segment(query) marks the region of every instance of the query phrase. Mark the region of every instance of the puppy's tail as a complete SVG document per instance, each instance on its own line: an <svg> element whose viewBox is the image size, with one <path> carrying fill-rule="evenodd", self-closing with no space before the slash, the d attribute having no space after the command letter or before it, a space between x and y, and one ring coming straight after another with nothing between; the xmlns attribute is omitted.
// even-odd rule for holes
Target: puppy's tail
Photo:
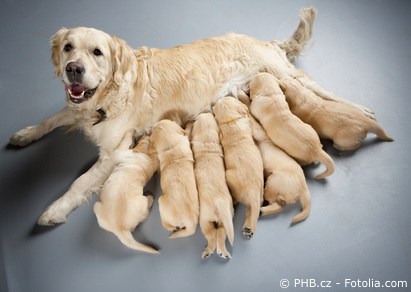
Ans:
<svg viewBox="0 0 411 292"><path fill-rule="evenodd" d="M233 220L232 215L230 211L232 207L233 206L225 206L224 202L220 202L222 203L217 204L217 211L222 224L223 224L225 230L227 235L227 237L231 245L232 246L233 246L234 240L234 233Z"/></svg>
<svg viewBox="0 0 411 292"><path fill-rule="evenodd" d="M301 208L301 212L293 217L291 223L294 224L306 219L309 215L311 210L311 198L310 193L308 189L308 187L306 187L306 191L302 194L301 195L300 200Z"/></svg>
<svg viewBox="0 0 411 292"><path fill-rule="evenodd" d="M300 20L299 24L297 28L291 37L291 38L286 39L283 43L279 43L279 46L284 50L289 61L292 62L296 59L310 39L312 35L313 29L313 25L315 17L317 13L317 9L314 7L310 7L304 8L300 11L299 17L300 15Z"/></svg>
<svg viewBox="0 0 411 292"><path fill-rule="evenodd" d="M323 179L328 176L329 176L334 172L335 166L334 162L332 159L325 151L321 150L319 153L319 157L317 160L326 166L326 170L313 178L317 179L315 180Z"/></svg>
<svg viewBox="0 0 411 292"><path fill-rule="evenodd" d="M389 141L390 142L394 141L394 139L388 135L385 131L375 120L371 120L371 128L368 130L372 133L376 134L378 139L385 141Z"/></svg>
<svg viewBox="0 0 411 292"><path fill-rule="evenodd" d="M148 246L136 241L133 236L131 232L127 230L122 230L124 231L116 232L115 234L124 245L130 248L135 250L153 254L157 254L160 252L152 247Z"/></svg>

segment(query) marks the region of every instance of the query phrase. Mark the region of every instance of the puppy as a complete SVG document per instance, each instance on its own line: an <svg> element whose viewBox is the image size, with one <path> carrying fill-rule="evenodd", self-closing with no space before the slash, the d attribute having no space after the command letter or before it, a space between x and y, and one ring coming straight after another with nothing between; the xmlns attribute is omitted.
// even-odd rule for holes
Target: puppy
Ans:
<svg viewBox="0 0 411 292"><path fill-rule="evenodd" d="M302 168L299 164L271 141L262 127L254 118L250 117L253 131L253 136L260 150L263 161L264 171L264 176L266 180L264 191L264 200L268 202L268 205L261 208L261 213L263 216L276 213L282 211L286 204L295 204L299 199L302 210L299 214L295 215L292 219L292 224L305 220L309 216L311 207L311 197Z"/></svg>
<svg viewBox="0 0 411 292"><path fill-rule="evenodd" d="M184 131L178 124L170 120L162 120L154 125L151 136L151 140L155 147L157 152L160 165L160 182L163 193L159 199L159 208L162 224L166 229L172 231L170 238L184 237L189 236L195 233L198 222L199 214L199 205L198 196L194 172L194 161L189 140Z"/></svg>
<svg viewBox="0 0 411 292"><path fill-rule="evenodd" d="M356 107L345 104L323 99L303 86L298 80L287 77L280 80L280 87L284 92L288 103L292 112L304 122L309 124L314 128L321 138L331 139L334 143L334 147L339 150L354 150L360 147L368 132L376 134L379 139L386 141L394 141L376 121L362 114L362 111Z"/></svg>
<svg viewBox="0 0 411 292"><path fill-rule="evenodd" d="M243 225L242 232L245 238L251 238L256 230L256 225L259 215L260 209L263 199L263 188L264 184L263 173L263 162L258 148L253 141L251 125L248 116L248 108L233 97L225 97L216 102L213 108L213 111L220 128L220 138L224 153L224 159L226 167L226 178L228 186L235 201L244 204L247 208L245 221Z"/></svg>
<svg viewBox="0 0 411 292"><path fill-rule="evenodd" d="M225 247L225 241L227 237L232 246L234 241L233 220L233 202L225 180L225 169L223 155L223 150L220 144L219 135L219 128L212 113L202 113L196 118L191 131L191 143L195 161L194 168L199 197L200 207L200 213L199 220L201 230L208 243L202 255L203 259L209 257L216 249L219 256L227 259L232 257Z"/></svg>
<svg viewBox="0 0 411 292"><path fill-rule="evenodd" d="M133 131L126 133L120 145L113 153L113 158L117 164L112 173L105 183L100 194L99 201L95 203L94 210L100 227L115 234L123 244L132 249L149 253L159 253L156 249L142 244L134 240L131 232L136 228L139 223L145 221L149 214L153 201L153 195L143 196L143 189L158 168L158 162L156 154L150 146L150 140L149 136L143 136L133 150L128 149L133 139L132 140Z"/></svg>
<svg viewBox="0 0 411 292"><path fill-rule="evenodd" d="M266 73L260 73L255 76L250 83L250 95L251 101L250 110L253 116L257 118L265 130L270 139L279 147L302 164L308 164L319 161L325 165L327 169L322 173L316 176L315 179L321 179L332 174L334 170L334 163L330 156L323 150L319 137L313 128L309 125L304 123L297 117L292 114L279 85L278 81L273 75Z"/></svg>

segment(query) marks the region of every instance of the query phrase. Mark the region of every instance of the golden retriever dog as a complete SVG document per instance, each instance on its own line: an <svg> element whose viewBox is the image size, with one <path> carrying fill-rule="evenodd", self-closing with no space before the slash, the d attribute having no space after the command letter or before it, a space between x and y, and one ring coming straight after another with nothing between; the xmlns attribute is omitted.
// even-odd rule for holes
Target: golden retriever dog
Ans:
<svg viewBox="0 0 411 292"><path fill-rule="evenodd" d="M38 219L40 225L52 225L66 222L69 213L86 202L93 192L98 192L113 169L112 153L118 146L125 133L131 129L136 129L139 134L150 131L152 127L166 112L175 110L187 112L194 117L210 107L219 99L231 93L235 95L237 90L247 88L251 79L259 72L269 72L279 79L289 76L293 77L297 76L310 90L314 91L323 98L345 103L349 102L326 90L291 64L289 60L297 56L306 42L310 39L316 12L316 8L304 8L300 15L300 24L294 34L285 41L260 41L245 35L230 34L220 37L214 37L169 49L158 49L143 47L134 50L122 40L96 29L82 27L61 29L51 38L51 58L57 76L63 79L67 104L66 108L38 124L24 128L13 135L10 140L11 145L25 146L38 139L58 127L64 126L81 130L85 136L99 147L99 160L73 183L65 194L51 204ZM353 106L359 107L365 115L374 116L369 109L349 103Z"/></svg>
<svg viewBox="0 0 411 292"><path fill-rule="evenodd" d="M246 217L242 228L242 232L245 238L251 238L256 230L256 226L263 200L263 190L264 186L263 169L263 164L260 152L258 148L255 144L252 135L252 130L247 107L235 98L229 96L220 99L213 107L213 112L220 128L220 140L223 147L226 172L225 172L227 184L235 201L240 203L246 206Z"/></svg>
<svg viewBox="0 0 411 292"><path fill-rule="evenodd" d="M334 170L334 163L331 157L322 149L322 145L318 136L314 129L309 125L303 122L297 117L292 114L287 103L278 81L275 77L267 73L261 73L256 75L250 83L250 98L251 100L250 111L254 117L258 120L266 131L271 140L279 147L302 164L309 164L315 162L321 162L326 166L326 170L322 173L316 176L315 179L322 179L332 174Z"/></svg>
<svg viewBox="0 0 411 292"><path fill-rule="evenodd" d="M226 250L225 242L227 237L232 246L234 241L233 220L233 202L225 180L225 168L224 164L223 151L219 138L219 128L212 113L202 113L196 119L193 125L191 133L191 144L195 162L194 167L200 205L200 212L199 221L201 230L208 243L202 255L203 259L209 257L216 250L218 255L223 258L227 259L231 258L230 253Z"/></svg>
<svg viewBox="0 0 411 292"><path fill-rule="evenodd" d="M304 173L300 165L292 158L272 142L262 127L254 118L250 117L253 131L253 136L260 150L263 161L264 171L264 176L266 179L264 190L264 200L268 202L268 205L261 207L261 213L263 216L281 212L286 204L294 204L300 200L301 212L292 218L292 224L305 220L309 216L311 208L311 196L305 178Z"/></svg>
<svg viewBox="0 0 411 292"><path fill-rule="evenodd" d="M194 171L194 161L193 154L190 147L190 142L183 129L176 123L170 120L162 120L154 125L151 136L151 140L156 149L160 165L160 182L163 193L159 199L159 209L163 227L172 232L170 238L184 237L189 236L195 233L199 217L199 204L198 195Z"/></svg>
<svg viewBox="0 0 411 292"><path fill-rule="evenodd" d="M352 107L342 103L322 99L310 90L306 89L298 79L287 77L280 80L280 85L286 97L292 113L299 117L302 121L311 125L321 138L329 139L333 141L335 148L339 150L354 150L360 147L369 132L376 134L378 139L386 141L394 141L376 121L365 116L362 113L358 108Z"/></svg>
<svg viewBox="0 0 411 292"><path fill-rule="evenodd" d="M137 242L132 235L132 231L136 228L138 224L146 220L149 214L153 201L153 195L144 196L144 188L158 168L158 161L156 153L150 145L150 137L146 135L142 137L134 149L129 149L133 139L133 131L129 131L125 136L119 147L113 153L115 163L118 163L109 177L104 184L98 201L94 204L94 209L99 225L104 229L115 234L123 244L132 249L139 251L150 253L159 253L156 249Z"/></svg>

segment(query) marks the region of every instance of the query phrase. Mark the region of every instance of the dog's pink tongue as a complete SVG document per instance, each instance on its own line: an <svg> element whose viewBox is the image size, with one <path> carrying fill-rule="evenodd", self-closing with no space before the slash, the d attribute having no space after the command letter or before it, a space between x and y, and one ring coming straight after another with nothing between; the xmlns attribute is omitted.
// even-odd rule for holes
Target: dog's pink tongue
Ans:
<svg viewBox="0 0 411 292"><path fill-rule="evenodd" d="M85 87L79 84L72 84L69 89L70 89L71 94L74 96L81 96L86 89Z"/></svg>

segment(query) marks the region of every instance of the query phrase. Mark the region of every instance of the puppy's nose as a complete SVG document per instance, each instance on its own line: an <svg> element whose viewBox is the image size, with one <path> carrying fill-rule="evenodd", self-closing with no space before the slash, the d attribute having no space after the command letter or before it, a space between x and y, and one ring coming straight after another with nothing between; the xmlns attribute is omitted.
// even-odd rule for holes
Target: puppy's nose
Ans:
<svg viewBox="0 0 411 292"><path fill-rule="evenodd" d="M81 63L75 62L71 62L67 64L66 69L66 75L70 82L76 82L81 83L83 74L85 73L85 69L83 65Z"/></svg>

